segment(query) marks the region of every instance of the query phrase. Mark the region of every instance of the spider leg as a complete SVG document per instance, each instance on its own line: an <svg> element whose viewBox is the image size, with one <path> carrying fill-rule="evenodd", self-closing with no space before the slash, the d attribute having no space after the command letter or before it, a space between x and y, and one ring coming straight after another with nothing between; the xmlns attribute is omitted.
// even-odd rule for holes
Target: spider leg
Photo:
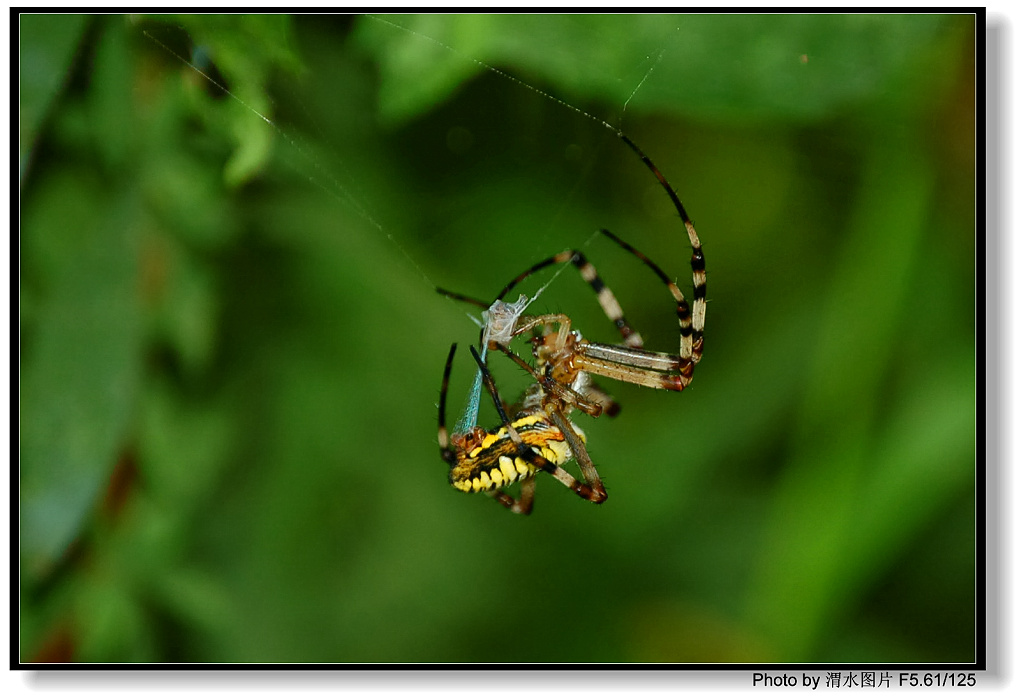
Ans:
<svg viewBox="0 0 1024 696"><path fill-rule="evenodd" d="M490 304L472 297L451 291L436 286L435 290L437 293L458 301L464 302L478 306L484 309L488 308Z"/></svg>
<svg viewBox="0 0 1024 696"><path fill-rule="evenodd" d="M534 499L536 484L536 478L532 477L522 481L520 485L520 496L518 499L500 490L494 491L487 491L486 494L491 497L514 513L525 515L529 515L532 510Z"/></svg>
<svg viewBox="0 0 1024 696"><path fill-rule="evenodd" d="M617 401L603 389L591 381L587 373L580 373L588 376L588 378L582 388L577 390L586 400L598 404L602 407L602 413L610 417L615 417L620 412L621 408Z"/></svg>
<svg viewBox="0 0 1024 696"><path fill-rule="evenodd" d="M450 377L454 355L458 344L453 343L448 354L444 371L438 409L438 441L442 458L451 468L456 462L456 453L451 444L446 424L446 403Z"/></svg>
<svg viewBox="0 0 1024 696"><path fill-rule="evenodd" d="M574 455L588 486L593 493L588 499L598 504L607 500L607 493L600 477L585 447L583 440L567 418L559 410L551 409L549 414L553 422L564 434L567 442Z"/></svg>
<svg viewBox="0 0 1024 696"><path fill-rule="evenodd" d="M689 305L676 283L658 266L644 254L606 229L601 229L602 234L614 241L621 247L635 256L651 269L668 288L677 304L677 315L680 327L680 357L684 364L699 361L699 352L695 356L694 349L695 328ZM699 344L702 348L703 315L701 321ZM695 298L697 288L695 274Z"/></svg>
<svg viewBox="0 0 1024 696"><path fill-rule="evenodd" d="M586 342L577 344L577 353L574 357L574 364L580 371L650 388L680 391L691 383L694 364L674 354L653 352L621 346Z"/></svg>
<svg viewBox="0 0 1024 696"><path fill-rule="evenodd" d="M599 303L606 315L619 331L625 344L635 347L641 347L643 343L642 337L632 327L626 318L620 305L612 292L599 277L595 268L580 251L570 249L550 257L535 264L512 280L499 292L497 299L501 299L518 284L536 272L554 264L571 262L577 269L582 277L592 288L596 294Z"/></svg>
<svg viewBox="0 0 1024 696"><path fill-rule="evenodd" d="M655 176L672 201L687 233L691 247L691 264L694 298L693 302L692 339L692 363L698 363L702 356L706 308L706 281L705 260L701 244L694 225L677 194L659 170L644 152L620 130L615 133L643 162Z"/></svg>

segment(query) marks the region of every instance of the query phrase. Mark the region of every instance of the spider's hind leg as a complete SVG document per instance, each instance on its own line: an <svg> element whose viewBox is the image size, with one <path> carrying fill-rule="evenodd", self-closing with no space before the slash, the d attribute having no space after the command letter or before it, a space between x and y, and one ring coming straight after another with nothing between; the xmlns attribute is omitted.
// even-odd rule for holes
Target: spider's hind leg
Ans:
<svg viewBox="0 0 1024 696"><path fill-rule="evenodd" d="M520 485L520 494L518 499L509 494L499 490L493 491L488 491L486 494L491 497L514 513L525 515L529 515L532 510L534 499L536 485L536 481L535 477L531 477L522 481Z"/></svg>
<svg viewBox="0 0 1024 696"><path fill-rule="evenodd" d="M586 400L600 405L602 409L602 414L611 417L617 416L621 409L620 404L609 394L591 381L586 384L581 388L576 389Z"/></svg>

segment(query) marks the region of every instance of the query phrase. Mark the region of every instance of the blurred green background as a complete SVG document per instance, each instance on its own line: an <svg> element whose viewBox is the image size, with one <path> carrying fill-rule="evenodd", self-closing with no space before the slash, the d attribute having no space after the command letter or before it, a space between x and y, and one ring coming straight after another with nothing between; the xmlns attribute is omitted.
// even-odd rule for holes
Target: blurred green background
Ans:
<svg viewBox="0 0 1024 696"><path fill-rule="evenodd" d="M25 661L576 662L967 662L975 659L975 17L861 15L288 17L278 16L79 17L21 16L20 543L21 659ZM615 420L577 416L611 497L598 508L542 477L532 517L513 516L490 500L449 489L436 444L436 404L447 347L459 341L450 422L471 379L472 309L434 294L434 284L486 299L530 264L567 247L584 248L652 349L673 350L678 341L673 302L657 278L594 231L606 226L656 260L689 294L688 245L670 202L641 162L596 118L624 128L677 188L705 244L709 295L705 354L689 390L671 394L605 382L624 408ZM590 340L617 340L588 288L571 268L558 276L531 311L566 311ZM511 400L527 382L503 362L494 366L500 389Z"/></svg>

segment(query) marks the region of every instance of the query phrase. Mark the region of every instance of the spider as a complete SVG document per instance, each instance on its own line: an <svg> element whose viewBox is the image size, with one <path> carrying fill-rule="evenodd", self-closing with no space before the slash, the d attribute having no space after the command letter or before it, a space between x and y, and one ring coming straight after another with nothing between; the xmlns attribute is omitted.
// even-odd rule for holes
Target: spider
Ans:
<svg viewBox="0 0 1024 696"><path fill-rule="evenodd" d="M452 344L446 361L439 404L438 440L442 459L449 465L449 481L453 487L464 492L484 492L514 512L527 515L532 511L536 471L546 471L581 497L599 504L607 498L607 493L584 445L585 434L558 409L548 412L542 406L525 407L512 419L500 397L489 370L476 349L470 346L470 351L503 424L489 431L475 425L465 432L457 432L449 438L446 423L446 404L449 379L457 344ZM587 483L582 483L560 465L575 457ZM516 498L500 489L517 481L521 482L520 497Z"/></svg>
<svg viewBox="0 0 1024 696"><path fill-rule="evenodd" d="M471 348L479 370L470 403L450 443L444 421L444 404L455 345L450 351L443 382L439 429L442 457L449 464L451 485L468 492L484 490L514 511L528 513L532 506L535 471L546 470L583 497L600 504L608 497L585 447L583 432L568 419L574 408L593 416L618 414L619 405L590 378L595 375L652 388L680 391L691 383L695 364L702 358L706 300L706 276L703 252L697 233L678 196L651 160L620 130L617 135L639 156L670 197L685 227L692 250L693 312L677 285L648 257L606 229L600 231L651 269L668 288L675 301L680 330L679 355L644 350L642 337L630 326L617 300L580 251L570 249L540 261L504 285L493 304L439 288L438 293L487 309L481 341L483 351L498 350L534 377L535 382L520 399L514 420L506 411L483 359ZM561 313L532 316L523 313L528 303L524 295L514 304L502 300L518 284L541 269L559 263L572 263L596 293L600 306L622 335L622 345L589 342L571 328L571 318ZM486 385L502 418L502 426L487 432L475 423L481 381ZM508 348L513 338L531 333L533 367ZM581 483L559 466L575 456L587 483ZM518 500L498 489L517 480L524 481Z"/></svg>

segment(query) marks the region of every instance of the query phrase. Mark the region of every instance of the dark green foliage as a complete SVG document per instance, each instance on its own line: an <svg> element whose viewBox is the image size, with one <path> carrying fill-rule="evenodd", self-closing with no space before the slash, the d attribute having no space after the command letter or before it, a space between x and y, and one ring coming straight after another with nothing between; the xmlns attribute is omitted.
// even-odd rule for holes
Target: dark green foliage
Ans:
<svg viewBox="0 0 1024 696"><path fill-rule="evenodd" d="M969 661L974 658L975 284L973 17L919 15L285 17L281 16L85 17L21 17L21 659L29 661L653 661L714 662ZM434 284L484 298L530 264L567 247L583 247L652 349L672 350L678 340L672 299L646 268L592 233L606 226L653 258L689 292L688 245L670 203L644 166L601 123L537 90L626 130L672 182L698 227L707 257L709 299L705 354L690 389L674 395L607 383L624 408L616 420L578 418L611 498L598 508L542 477L533 516L516 518L491 501L450 490L436 448L436 403L447 345L477 339L464 307L434 294ZM616 339L588 288L570 268L547 289L533 309L567 312L592 340ZM453 411L471 380L471 359L463 347L453 380ZM526 383L514 368L496 364L499 389L511 400Z"/></svg>

